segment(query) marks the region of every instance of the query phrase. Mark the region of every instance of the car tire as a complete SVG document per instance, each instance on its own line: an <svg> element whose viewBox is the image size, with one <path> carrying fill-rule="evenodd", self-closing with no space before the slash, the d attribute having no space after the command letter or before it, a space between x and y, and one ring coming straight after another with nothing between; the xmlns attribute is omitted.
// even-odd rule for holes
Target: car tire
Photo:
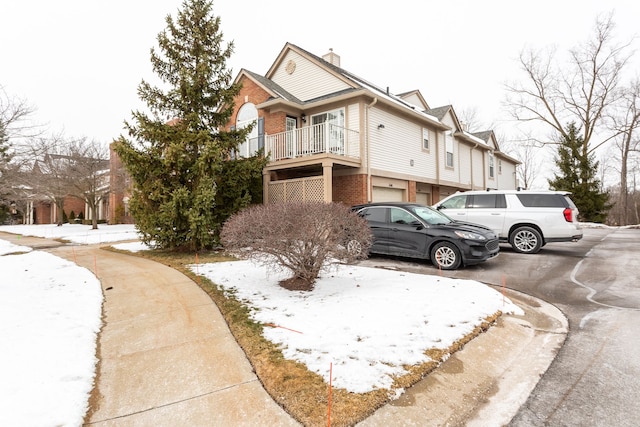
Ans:
<svg viewBox="0 0 640 427"><path fill-rule="evenodd" d="M431 260L434 266L443 270L454 270L460 267L462 263L460 252L454 244L447 242L440 242L434 246L431 251Z"/></svg>
<svg viewBox="0 0 640 427"><path fill-rule="evenodd" d="M543 245L543 241L542 236L539 231L534 228L526 226L522 226L515 229L510 235L509 242L515 251L520 253L533 254L537 253Z"/></svg>

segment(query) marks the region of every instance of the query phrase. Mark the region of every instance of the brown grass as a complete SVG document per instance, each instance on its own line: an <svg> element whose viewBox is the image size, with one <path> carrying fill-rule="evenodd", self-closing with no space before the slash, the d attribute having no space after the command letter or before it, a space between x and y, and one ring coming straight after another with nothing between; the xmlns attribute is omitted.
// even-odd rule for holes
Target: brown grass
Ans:
<svg viewBox="0 0 640 427"><path fill-rule="evenodd" d="M196 263L196 255L155 250L138 252L137 255L154 260L178 270L194 280L211 298L215 302L228 324L233 335L247 356L263 386L276 402L294 418L306 426L327 426L329 387L320 376L306 369L304 365L284 358L280 350L272 343L263 338L262 329L269 326L257 323L250 318L247 307L235 299L232 295L202 276L196 276L187 266ZM472 332L446 349L430 349L424 353L433 360L419 365L406 367L407 373L395 379L393 390L378 390L361 394L348 392L342 389L333 389L331 395L331 425L336 427L351 426L366 418L383 405L389 402L396 389L411 387L440 365L447 356L461 349L465 344L490 327L502 313L499 312L487 319ZM206 263L227 261L235 259L218 252L198 253L198 263Z"/></svg>

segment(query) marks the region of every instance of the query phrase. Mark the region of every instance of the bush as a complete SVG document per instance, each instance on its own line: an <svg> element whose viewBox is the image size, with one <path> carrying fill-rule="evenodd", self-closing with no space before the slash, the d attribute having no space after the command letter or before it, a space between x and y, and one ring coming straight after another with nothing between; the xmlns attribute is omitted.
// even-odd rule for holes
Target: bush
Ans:
<svg viewBox="0 0 640 427"><path fill-rule="evenodd" d="M232 251L242 251L250 258L263 262L275 262L293 273L292 277L281 282L281 286L294 290L311 290L322 268L333 263L344 262L348 263L366 257L372 241L372 234L366 221L354 213L344 204L315 202L313 203L287 203L252 206L232 216L225 224L221 233L221 240L226 249Z"/></svg>

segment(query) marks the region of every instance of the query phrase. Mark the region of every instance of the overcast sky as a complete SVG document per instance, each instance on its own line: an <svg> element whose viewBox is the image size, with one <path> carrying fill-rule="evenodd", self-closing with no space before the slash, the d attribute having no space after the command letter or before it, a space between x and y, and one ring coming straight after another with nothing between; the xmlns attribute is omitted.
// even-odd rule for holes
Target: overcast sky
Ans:
<svg viewBox="0 0 640 427"><path fill-rule="evenodd" d="M366 2L326 0L319 2L264 1L216 0L213 13L221 17L225 40L235 42L235 52L228 64L236 76L241 67L262 74L267 71L286 42L291 42L321 57L331 47L341 58L342 67L396 94L418 88L432 108L452 103L456 111L477 108L481 122L499 124L504 93L502 86L507 80L518 77L517 56L525 46L542 47L553 45L565 50L590 36L597 14L613 11L620 39L628 39L635 35L640 17L640 4L635 0L543 0L535 2L504 0ZM148 50L156 44L156 35L166 27L164 19L167 14L175 16L182 0L59 0L4 1L0 14L0 84L12 96L23 98L37 109L36 121L48 124L49 132L61 132L70 137L83 136L108 143L121 133L123 121L131 118L131 110L141 108L136 91L141 79L153 79Z"/></svg>

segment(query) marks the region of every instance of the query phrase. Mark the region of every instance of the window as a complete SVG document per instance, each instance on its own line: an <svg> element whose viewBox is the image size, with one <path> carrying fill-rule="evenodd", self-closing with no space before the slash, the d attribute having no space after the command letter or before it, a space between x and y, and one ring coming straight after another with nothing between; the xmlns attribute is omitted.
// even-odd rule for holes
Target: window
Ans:
<svg viewBox="0 0 640 427"><path fill-rule="evenodd" d="M371 222L381 222L386 223L386 216L387 208L371 207L373 208L368 208L361 211L360 215L368 221Z"/></svg>
<svg viewBox="0 0 640 427"><path fill-rule="evenodd" d="M442 208L453 209L462 209L466 207L466 203L467 197L466 195L459 195L461 196L456 196L449 199L443 203L441 204Z"/></svg>
<svg viewBox="0 0 640 427"><path fill-rule="evenodd" d="M534 194L517 194L518 198L524 207L561 207L563 208L568 206L565 196L557 194L549 194L538 193Z"/></svg>
<svg viewBox="0 0 640 427"><path fill-rule="evenodd" d="M445 134L445 140L446 162L446 167L451 167L451 169L454 165L454 155L453 150L454 152L453 136L451 131L450 131Z"/></svg>
<svg viewBox="0 0 640 427"><path fill-rule="evenodd" d="M390 222L398 224L410 224L416 221L416 218L408 212L402 209L396 208L390 208Z"/></svg>
<svg viewBox="0 0 640 427"><path fill-rule="evenodd" d="M255 155L259 148L259 131L257 123L258 117L258 111L254 104L250 103L246 103L239 109L236 120L236 129L243 129L248 127L254 125L246 140L239 145L237 153L239 157L249 157Z"/></svg>
<svg viewBox="0 0 640 427"><path fill-rule="evenodd" d="M285 155L288 157L295 157L297 148L296 146L297 136L296 132L297 124L297 119L287 116L285 126L286 134L286 142Z"/></svg>
<svg viewBox="0 0 640 427"><path fill-rule="evenodd" d="M422 128L422 148L425 150L429 150L429 130L425 128Z"/></svg>
<svg viewBox="0 0 640 427"><path fill-rule="evenodd" d="M344 153L344 137L345 115L344 109L337 109L328 112L315 115L312 116L311 121L313 128L313 145L310 149L314 152L321 152L327 150L336 153Z"/></svg>
<svg viewBox="0 0 640 427"><path fill-rule="evenodd" d="M497 203L498 195L494 194L488 194L484 195L480 195L470 196L472 201L468 207L471 208L497 208Z"/></svg>
<svg viewBox="0 0 640 427"><path fill-rule="evenodd" d="M494 155L491 151L489 154L489 178L492 179L493 179L495 175L494 168Z"/></svg>
<svg viewBox="0 0 640 427"><path fill-rule="evenodd" d="M502 173L502 161L500 160L498 160L498 174L501 175Z"/></svg>

